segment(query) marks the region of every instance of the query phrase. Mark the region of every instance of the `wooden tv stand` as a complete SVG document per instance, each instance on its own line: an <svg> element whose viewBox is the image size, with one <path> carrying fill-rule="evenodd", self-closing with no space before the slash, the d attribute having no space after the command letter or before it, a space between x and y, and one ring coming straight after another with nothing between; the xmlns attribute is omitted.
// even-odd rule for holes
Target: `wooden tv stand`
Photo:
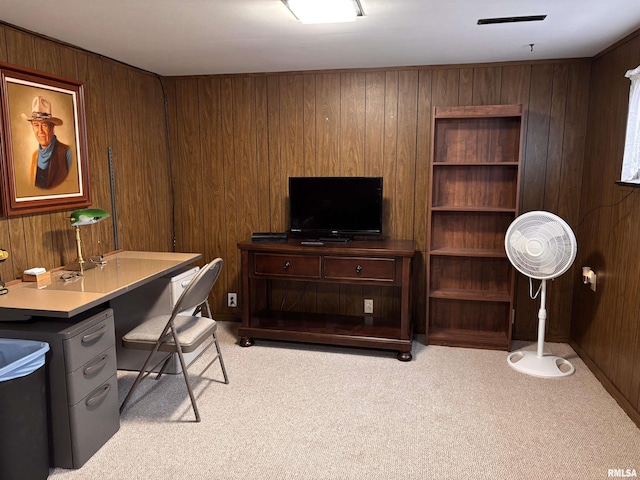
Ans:
<svg viewBox="0 0 640 480"><path fill-rule="evenodd" d="M300 239L290 239L285 242L259 242L247 241L237 244L241 252L242 299L242 324L239 330L240 346L252 346L256 338L396 350L398 360L408 361L412 360L411 283L411 263L415 250L414 241L394 240L353 241L346 243L325 243L320 246L303 246ZM387 302L397 303L392 316L375 315L353 314L357 311L362 312L362 297L358 298L359 308L338 308L339 313L325 313L327 304L340 305L342 294L340 288L332 290L321 299L316 299L316 309L309 308L309 302L295 302L293 307L285 309L273 298L288 286L294 285L292 297L302 298L311 284L344 285L381 288L388 294ZM272 288L273 282L279 282L275 293ZM305 304L305 311L300 311L300 303ZM344 315L343 310L352 310Z"/></svg>

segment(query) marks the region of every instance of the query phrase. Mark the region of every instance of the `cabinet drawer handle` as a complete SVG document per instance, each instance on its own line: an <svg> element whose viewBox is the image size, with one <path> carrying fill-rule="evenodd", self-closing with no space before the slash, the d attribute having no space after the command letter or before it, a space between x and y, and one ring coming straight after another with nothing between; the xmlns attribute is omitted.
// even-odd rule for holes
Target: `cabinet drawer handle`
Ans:
<svg viewBox="0 0 640 480"><path fill-rule="evenodd" d="M106 332L106 327L104 324L99 330L93 333L83 336L81 342L83 343L87 343L92 342L98 339L103 336Z"/></svg>
<svg viewBox="0 0 640 480"><path fill-rule="evenodd" d="M103 355L98 361L98 362L85 368L84 373L85 376L89 375L93 375L96 371L101 370L106 364L109 357L108 355Z"/></svg>
<svg viewBox="0 0 640 480"><path fill-rule="evenodd" d="M358 274L362 272L363 268L361 265L357 265L355 269Z"/></svg>
<svg viewBox="0 0 640 480"><path fill-rule="evenodd" d="M111 388L111 384L106 384L99 388L102 388L96 394L87 399L85 403L89 407L93 406L101 401L107 395Z"/></svg>
<svg viewBox="0 0 640 480"><path fill-rule="evenodd" d="M287 270L291 265L289 261L286 261L283 266L284 270Z"/></svg>

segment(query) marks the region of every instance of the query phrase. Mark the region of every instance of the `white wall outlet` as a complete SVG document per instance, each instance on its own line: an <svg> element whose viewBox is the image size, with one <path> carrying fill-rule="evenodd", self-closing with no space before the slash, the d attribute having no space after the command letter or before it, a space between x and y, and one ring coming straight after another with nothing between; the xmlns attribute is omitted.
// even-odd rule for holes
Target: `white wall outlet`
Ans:
<svg viewBox="0 0 640 480"><path fill-rule="evenodd" d="M367 314L373 314L373 299L364 299L364 313Z"/></svg>
<svg viewBox="0 0 640 480"><path fill-rule="evenodd" d="M587 267L582 267L582 273L583 283L586 284L590 284L590 287L595 293L596 289L596 281L597 277L595 273L591 268L592 267L585 266Z"/></svg>
<svg viewBox="0 0 640 480"><path fill-rule="evenodd" d="M237 301L237 293L233 292L229 292L228 295L228 307L236 307L238 306Z"/></svg>

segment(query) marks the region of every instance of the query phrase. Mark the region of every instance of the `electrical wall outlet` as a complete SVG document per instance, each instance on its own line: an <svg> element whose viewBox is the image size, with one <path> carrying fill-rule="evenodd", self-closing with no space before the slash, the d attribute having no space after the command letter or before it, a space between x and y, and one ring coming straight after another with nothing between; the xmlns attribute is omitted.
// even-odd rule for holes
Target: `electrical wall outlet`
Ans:
<svg viewBox="0 0 640 480"><path fill-rule="evenodd" d="M237 307L237 293L233 292L229 292L228 295L228 307Z"/></svg>
<svg viewBox="0 0 640 480"><path fill-rule="evenodd" d="M373 314L373 299L364 299L364 313L367 314Z"/></svg>
<svg viewBox="0 0 640 480"><path fill-rule="evenodd" d="M589 284L592 291L596 292L596 285L597 277L595 272L588 266L582 268L582 277L584 285Z"/></svg>

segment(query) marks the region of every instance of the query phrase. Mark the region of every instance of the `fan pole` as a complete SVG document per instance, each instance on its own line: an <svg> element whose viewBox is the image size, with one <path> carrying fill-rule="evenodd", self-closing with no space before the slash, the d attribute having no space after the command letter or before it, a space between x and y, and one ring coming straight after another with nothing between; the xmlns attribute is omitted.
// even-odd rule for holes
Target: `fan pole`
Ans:
<svg viewBox="0 0 640 480"><path fill-rule="evenodd" d="M546 322L547 314L545 306L546 304L546 279L542 279L541 284L540 304L540 308L538 314L539 323L538 328L537 356L541 359L544 355L544 342L546 326Z"/></svg>

